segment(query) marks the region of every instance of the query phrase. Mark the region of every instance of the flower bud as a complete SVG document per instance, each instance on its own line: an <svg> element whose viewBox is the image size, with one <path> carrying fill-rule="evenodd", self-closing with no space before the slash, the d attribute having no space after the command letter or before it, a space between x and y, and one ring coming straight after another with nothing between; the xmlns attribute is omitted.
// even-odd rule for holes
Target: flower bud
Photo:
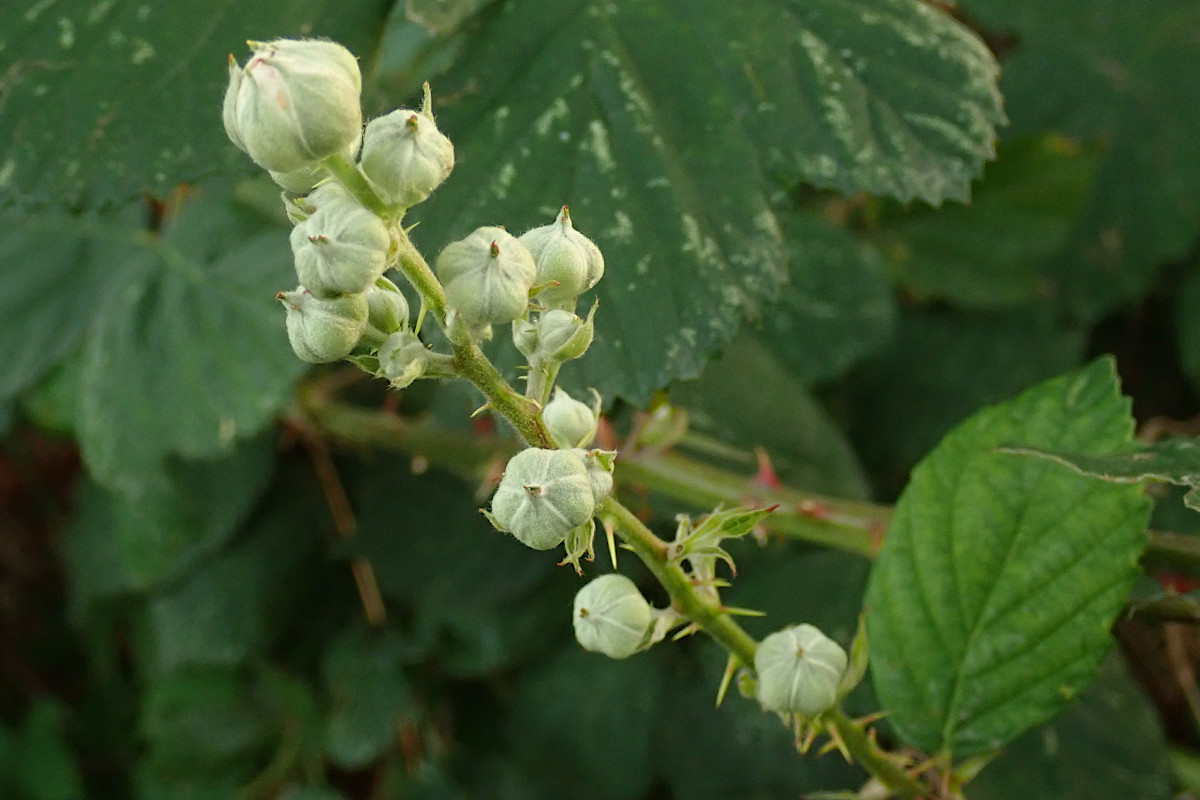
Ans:
<svg viewBox="0 0 1200 800"><path fill-rule="evenodd" d="M575 449L573 452L577 453L584 463L593 495L594 502L598 505L611 494L614 484L613 474L615 466L616 451Z"/></svg>
<svg viewBox="0 0 1200 800"><path fill-rule="evenodd" d="M368 321L363 336L363 340L378 346L386 337L401 330L406 329L408 325L409 309L407 299L395 284L384 277L380 277L365 293L368 304Z"/></svg>
<svg viewBox="0 0 1200 800"><path fill-rule="evenodd" d="M290 343L299 359L311 363L326 363L336 361L348 355L357 344L365 328L368 314L367 300L363 294L351 294L325 299L315 296L301 285L296 290L277 294L287 310L286 326Z"/></svg>
<svg viewBox="0 0 1200 800"><path fill-rule="evenodd" d="M438 257L436 264L438 275L444 285L448 304L470 328L478 328L511 322L524 314L528 306L530 290L536 269L529 251L514 237L500 227L483 227L461 240L449 244Z"/></svg>
<svg viewBox="0 0 1200 800"><path fill-rule="evenodd" d="M391 240L386 224L374 214L352 199L341 199L324 203L305 220L295 226L289 235L299 281L320 297L365 292L384 272Z"/></svg>
<svg viewBox="0 0 1200 800"><path fill-rule="evenodd" d="M825 712L837 702L839 684L848 661L844 650L813 625L801 624L770 634L760 643L755 656L755 670L757 674L757 696L764 709L782 713L796 713L811 716Z"/></svg>
<svg viewBox="0 0 1200 800"><path fill-rule="evenodd" d="M425 84L423 105L419 112L407 109L400 109L370 121L366 128L360 165L365 175L388 204L408 208L421 202L448 177L454 164L454 151L450 140L438 130L431 112L431 98L429 86Z"/></svg>
<svg viewBox="0 0 1200 800"><path fill-rule="evenodd" d="M570 311L556 309L542 312L536 322L518 321L514 326L513 335L514 343L522 354L531 360L562 362L581 357L591 344L594 334L593 321L595 306L587 319L583 320Z"/></svg>
<svg viewBox="0 0 1200 800"><path fill-rule="evenodd" d="M553 398L542 411L542 419L551 437L560 448L566 449L586 447L593 439L597 429L599 417L599 396L596 394L596 402L594 407L573 399L561 387L557 387Z"/></svg>
<svg viewBox="0 0 1200 800"><path fill-rule="evenodd" d="M492 501L492 520L500 529L511 533L524 544L536 550L552 549L562 543L569 531L587 522L593 515L595 504L585 465L574 451L527 448L511 458Z"/></svg>
<svg viewBox="0 0 1200 800"><path fill-rule="evenodd" d="M224 98L223 118L226 131L231 141L265 169L280 173L290 173L349 148L361 133L362 122L360 105L361 77L356 58L342 46L329 41L280 39L262 43L250 43L255 52L242 69L230 56L230 82Z"/></svg>
<svg viewBox="0 0 1200 800"><path fill-rule="evenodd" d="M527 246L534 258L537 268L535 282L543 287L536 297L549 308L559 308L572 311L579 296L598 282L604 271L603 257L598 247L589 239L574 229L566 206L563 207L555 222L529 231L520 237L520 241Z"/></svg>
<svg viewBox="0 0 1200 800"><path fill-rule="evenodd" d="M577 593L574 602L573 622L576 639L584 649L601 653L615 659L623 659L639 651L649 639L654 616L653 610L632 581L620 574L610 573L592 580Z"/></svg>
<svg viewBox="0 0 1200 800"><path fill-rule="evenodd" d="M382 375L388 379L394 388L404 388L425 375L429 364L430 353L423 342L411 331L403 330L388 336L378 349L377 354Z"/></svg>

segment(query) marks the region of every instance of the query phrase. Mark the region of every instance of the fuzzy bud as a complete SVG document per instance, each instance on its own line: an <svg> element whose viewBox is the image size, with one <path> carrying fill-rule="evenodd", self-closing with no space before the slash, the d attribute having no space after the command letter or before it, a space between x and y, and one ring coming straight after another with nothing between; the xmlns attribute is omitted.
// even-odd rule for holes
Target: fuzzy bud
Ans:
<svg viewBox="0 0 1200 800"><path fill-rule="evenodd" d="M322 296L363 292L383 274L391 241L387 227L377 216L352 199L342 199L324 203L305 220L295 226L289 236L300 281L313 293Z"/></svg>
<svg viewBox="0 0 1200 800"><path fill-rule="evenodd" d="M231 141L265 169L280 173L291 173L349 148L360 135L362 124L360 101L361 77L357 61L345 47L329 41L280 39L261 43L250 43L255 52L243 68L230 56L230 82L224 98L223 119L226 131Z"/></svg>
<svg viewBox="0 0 1200 800"><path fill-rule="evenodd" d="M560 448L568 449L585 447L591 443L596 433L599 417L599 396L595 395L596 400L593 407L574 399L562 388L557 387L553 398L542 411L542 419L551 437Z"/></svg>
<svg viewBox="0 0 1200 800"><path fill-rule="evenodd" d="M502 227L483 227L461 240L449 244L439 255L436 263L437 273L445 288L449 308L455 310L461 320L473 329L512 322L525 313L536 270L532 257L524 246Z"/></svg>
<svg viewBox="0 0 1200 800"><path fill-rule="evenodd" d="M584 463L574 451L527 448L511 458L492 501L491 519L499 529L511 533L524 544L536 550L552 549L562 543L570 530L587 522L594 513L595 503Z"/></svg>
<svg viewBox="0 0 1200 800"><path fill-rule="evenodd" d="M362 171L389 205L408 208L425 200L449 175L454 165L454 149L449 139L439 131L432 117L430 87L425 83L423 105L420 111L400 109L370 121L366 128L360 164Z"/></svg>
<svg viewBox="0 0 1200 800"><path fill-rule="evenodd" d="M268 170L269 175L275 183L285 190L297 194L304 194L310 192L323 181L329 178L329 172L321 162L313 162L291 171L283 172ZM348 161L352 162L356 160L361 143L361 136L354 140L345 152Z"/></svg>
<svg viewBox="0 0 1200 800"><path fill-rule="evenodd" d="M574 229L566 205L554 222L527 232L520 237L533 256L537 267L536 283L543 287L536 297L548 307L573 311L578 297L597 283L604 273L603 257L598 247L589 239Z"/></svg>
<svg viewBox="0 0 1200 800"><path fill-rule="evenodd" d="M623 659L639 651L649 641L654 617L653 610L632 581L620 574L610 573L592 580L577 593L574 602L573 623L576 639L584 649L601 653L615 659Z"/></svg>
<svg viewBox="0 0 1200 800"><path fill-rule="evenodd" d="M755 670L757 674L757 696L764 709L782 713L795 713L810 716L825 712L837 702L839 685L848 662L844 649L811 624L800 624L769 635L760 643L755 656Z"/></svg>
<svg viewBox="0 0 1200 800"><path fill-rule="evenodd" d="M376 346L380 345L386 337L401 330L407 329L409 318L409 306L406 298L396 285L385 277L380 277L365 293L368 304L368 323L363 335L364 341Z"/></svg>
<svg viewBox="0 0 1200 800"><path fill-rule="evenodd" d="M404 330L389 335L378 349L377 354L382 375L390 381L393 388L403 388L409 386L416 380L425 376L432 355L416 335L409 331Z"/></svg>
<svg viewBox="0 0 1200 800"><path fill-rule="evenodd" d="M611 494L614 484L613 476L615 465L616 451L576 449L572 451L579 455L585 466L592 491L594 502L598 505Z"/></svg>
<svg viewBox="0 0 1200 800"><path fill-rule="evenodd" d="M367 322L368 304L364 294L353 294L325 299L315 296L301 285L294 291L280 293L277 297L287 309L286 326L289 339L294 351L301 360L311 363L329 363L347 356L359 342Z"/></svg>
<svg viewBox="0 0 1200 800"><path fill-rule="evenodd" d="M556 309L542 312L535 323L521 319L514 324L513 333L514 343L520 352L532 361L536 359L545 362L563 362L581 357L587 350L595 336L593 319L595 311L594 307L587 319L583 320L570 311Z"/></svg>

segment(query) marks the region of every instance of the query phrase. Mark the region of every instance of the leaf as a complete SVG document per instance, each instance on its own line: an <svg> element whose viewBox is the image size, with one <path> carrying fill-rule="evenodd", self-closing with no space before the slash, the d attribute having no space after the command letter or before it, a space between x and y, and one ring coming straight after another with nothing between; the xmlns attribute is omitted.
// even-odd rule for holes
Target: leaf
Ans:
<svg viewBox="0 0 1200 800"><path fill-rule="evenodd" d="M1041 447L1099 453L1128 447L1133 428L1128 401L1120 396L1112 360L1101 359L1078 371L1040 384L1007 403L981 411L951 432L913 472L871 575L866 598L873 684L891 724L905 741L924 750L964 758L998 748L1028 728L1052 717L1094 679L1099 663L1112 644L1107 630L1125 601L1138 572L1136 561L1145 544L1150 503L1138 487L1111 485L1085 478L1050 464L994 452L995 447L1016 442Z"/></svg>
<svg viewBox="0 0 1200 800"><path fill-rule="evenodd" d="M1187 506L1200 511L1200 456L1200 441L1189 438L1172 438L1148 444L1135 451L1097 456L1083 454L1055 452L1036 448L1014 447L1002 447L999 452L1043 458L1070 468L1081 474L1113 483L1131 484L1149 480L1157 480L1188 487L1190 491L1183 498Z"/></svg>
<svg viewBox="0 0 1200 800"><path fill-rule="evenodd" d="M1183 282L1178 291L1174 315L1180 366L1194 387L1200 387L1200 270L1194 269Z"/></svg>
<svg viewBox="0 0 1200 800"><path fill-rule="evenodd" d="M1013 741L965 790L972 800L1023 800L1030 797L1054 797L1060 800L1165 800L1172 795L1166 742L1155 708L1128 673L1118 656L1107 658L1095 683L1059 717Z"/></svg>
<svg viewBox="0 0 1200 800"><path fill-rule="evenodd" d="M895 321L895 305L882 258L874 247L845 231L813 215L790 214L782 217L789 255L788 266L789 282L782 288L779 303L764 310L757 336L788 368L791 375L808 386L835 378L886 343Z"/></svg>
<svg viewBox="0 0 1200 800"><path fill-rule="evenodd" d="M188 200L160 237L128 230L110 232L128 242L125 256L110 263L94 262L88 267L110 273L110 291L98 305L86 345L77 423L82 454L94 478L133 497L170 453L202 458L228 452L239 438L259 432L290 397L292 383L305 367L290 350L275 292L296 285L285 234L280 228L261 232L261 218L237 211L211 186Z"/></svg>
<svg viewBox="0 0 1200 800"><path fill-rule="evenodd" d="M843 434L819 403L784 371L768 350L755 338L742 336L710 363L700 381L673 386L672 401L687 407L694 429L733 443L748 452L755 447L764 447L781 480L820 493L848 497L866 497L867 479Z"/></svg>
<svg viewBox="0 0 1200 800"><path fill-rule="evenodd" d="M319 540L317 525L326 515L301 493L312 488L283 485L269 496L268 514L255 523L248 538L186 578L151 597L143 616L145 634L139 648L139 660L149 674L164 674L190 666L231 667L254 655L264 654L276 638L288 633L285 624L311 590L308 584Z"/></svg>
<svg viewBox="0 0 1200 800"><path fill-rule="evenodd" d="M30 709L21 729L14 738L12 762L13 778L20 796L29 800L77 800L85 796L82 776L77 759L65 739L63 728L66 709L59 701L52 699L39 699Z"/></svg>
<svg viewBox="0 0 1200 800"><path fill-rule="evenodd" d="M66 542L66 556L70 578L69 587L76 616L92 601L124 591L145 591L190 571L201 561L219 550L246 518L272 475L274 450L272 442L262 437L242 444L229 456L215 461L174 463L133 498L85 480L78 490L75 517Z"/></svg>
<svg viewBox="0 0 1200 800"><path fill-rule="evenodd" d="M4 3L0 15L5 46L0 49L0 71L4 77L4 104L0 108L0 195L4 200L95 207L125 200L145 190L161 196L171 187L224 169L242 175L253 167L227 140L220 119L220 103L228 80L227 57L231 52L244 61L246 40L298 35L323 36L339 41L360 55L371 53L390 3L380 0L348 5L327 0L295 0L287 3L259 0L217 6L202 0L180 0L164 6L127 0Z"/></svg>
<svg viewBox="0 0 1200 800"><path fill-rule="evenodd" d="M1037 0L967 0L960 5L972 18L1016 45L1005 58L1001 85L1015 136L1051 130L1105 146L1091 191L1085 199L1070 241L1048 262L1073 311L1091 319L1148 290L1160 264L1186 255L1200 230L1200 153L1194 145L1200 126L1200 75L1178 66L1200 61L1200 6L1190 0L1169 0L1156 4L1152 15L1139 0L1084 0L1069 4L1042 3Z"/></svg>
<svg viewBox="0 0 1200 800"><path fill-rule="evenodd" d="M1083 202L1090 192L1096 156L1061 136L1015 140L1001 148L999 160L987 166L983 180L975 186L971 204L936 210L919 209L885 223L878 235L880 247L887 254L898 282L908 291L924 299L943 299L962 306L996 308L1036 304L1060 293L1047 262L1065 246Z"/></svg>
<svg viewBox="0 0 1200 800"><path fill-rule="evenodd" d="M509 736L517 759L538 776L540 783L561 797L631 800L646 795L653 773L651 738L661 680L653 658L635 657L618 662L583 651L575 643L542 662L540 668L526 673L513 698Z"/></svg>
<svg viewBox="0 0 1200 800"><path fill-rule="evenodd" d="M879 485L895 486L891 493L898 493L913 466L947 431L984 405L1002 401L1031 384L1075 367L1085 354L1086 329L1064 322L1045 309L958 313L942 309L901 313L892 341L853 374L849 384L850 430L856 449Z"/></svg>
<svg viewBox="0 0 1200 800"><path fill-rule="evenodd" d="M352 770L364 767L381 755L395 740L401 715L412 714L413 704L401 665L406 646L390 631L372 632L360 628L347 632L331 645L325 656L323 672L325 686L331 697L331 707L326 718L325 751L337 766Z"/></svg>

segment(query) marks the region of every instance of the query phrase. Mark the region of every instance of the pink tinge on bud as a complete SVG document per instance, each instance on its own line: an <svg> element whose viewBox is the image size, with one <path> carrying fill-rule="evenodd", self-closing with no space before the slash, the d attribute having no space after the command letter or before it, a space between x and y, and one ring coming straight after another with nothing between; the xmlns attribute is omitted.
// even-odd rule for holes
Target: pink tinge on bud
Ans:
<svg viewBox="0 0 1200 800"><path fill-rule="evenodd" d="M492 257L499 257L500 250L497 242L493 240L491 243L489 250Z"/></svg>
<svg viewBox="0 0 1200 800"><path fill-rule="evenodd" d="M559 217L559 222L567 225L571 224L569 209L567 205L563 205Z"/></svg>
<svg viewBox="0 0 1200 800"><path fill-rule="evenodd" d="M418 130L419 124L418 114L411 114L407 121L407 127L414 133Z"/></svg>

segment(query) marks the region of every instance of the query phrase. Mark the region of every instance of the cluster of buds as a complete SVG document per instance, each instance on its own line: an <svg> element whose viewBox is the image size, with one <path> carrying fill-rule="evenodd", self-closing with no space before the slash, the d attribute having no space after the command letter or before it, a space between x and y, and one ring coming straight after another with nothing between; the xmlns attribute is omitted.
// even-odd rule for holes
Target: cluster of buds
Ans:
<svg viewBox="0 0 1200 800"><path fill-rule="evenodd" d="M309 363L328 363L351 356L400 388L420 377L445 375L452 371L445 358L429 352L409 328L409 304L397 286L384 276L396 253L396 226L406 209L423 200L449 175L454 163L453 146L434 124L428 85L420 111L401 109L370 121L364 133L360 99L361 77L356 59L342 46L329 41L284 39L250 44L254 53L243 67L230 56L230 79L223 104L223 120L228 137L292 196L284 201L293 228L290 239L299 286L277 296L287 310L286 331L296 356ZM333 178L338 165L356 169L389 208L384 217L369 208Z"/></svg>

